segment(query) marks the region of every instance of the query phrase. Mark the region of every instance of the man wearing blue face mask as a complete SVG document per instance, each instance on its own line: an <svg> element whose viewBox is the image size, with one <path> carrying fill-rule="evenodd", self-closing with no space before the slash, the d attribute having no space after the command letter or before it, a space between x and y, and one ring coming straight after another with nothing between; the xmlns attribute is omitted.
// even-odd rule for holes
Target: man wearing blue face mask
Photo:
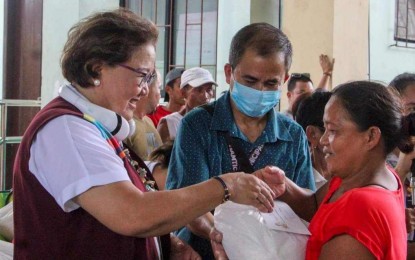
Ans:
<svg viewBox="0 0 415 260"><path fill-rule="evenodd" d="M261 117L277 105L280 99L280 90L257 90L253 88L243 85L234 80L233 88L231 92L231 98L233 102L239 111L248 116L253 118L257 118Z"/></svg>
<svg viewBox="0 0 415 260"><path fill-rule="evenodd" d="M301 127L293 121L275 111L273 107L278 104L280 97L280 90L291 64L292 49L290 41L280 30L266 23L255 23L242 28L234 37L231 44L229 59L229 63L224 66L226 81L230 86L230 90L216 101L189 112L181 121L181 127L177 135L170 162L166 188L173 189L187 186L200 182L229 171L241 171L260 175L259 171L268 165L275 165L285 171L286 176L303 188L315 189L307 140ZM209 213L191 222L186 228L179 231L179 236L184 239L205 259L214 259L208 238L213 225L213 215Z"/></svg>

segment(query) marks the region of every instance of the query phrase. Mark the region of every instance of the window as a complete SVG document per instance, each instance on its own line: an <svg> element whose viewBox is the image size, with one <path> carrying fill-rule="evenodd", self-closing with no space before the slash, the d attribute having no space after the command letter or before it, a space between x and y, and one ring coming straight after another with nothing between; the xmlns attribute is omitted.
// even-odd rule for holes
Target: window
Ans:
<svg viewBox="0 0 415 260"><path fill-rule="evenodd" d="M125 6L137 14L150 20L156 24L159 30L159 35L158 42L156 48L156 68L160 71L161 75L166 75L167 71L169 71L169 67L170 63L169 56L171 33L171 1L167 0L127 0Z"/></svg>
<svg viewBox="0 0 415 260"><path fill-rule="evenodd" d="M199 66L209 70L215 79L216 69L216 53L217 31L217 13L218 5L217 0L176 0L173 24L173 34L172 59L175 64L182 67L189 68Z"/></svg>
<svg viewBox="0 0 415 260"><path fill-rule="evenodd" d="M408 47L408 43L415 43L415 0L396 0L396 10L395 33L395 40L397 41L397 45L402 46L402 42L404 47Z"/></svg>
<svg viewBox="0 0 415 260"><path fill-rule="evenodd" d="M217 60L216 56L217 40L217 22L218 0L126 0L119 3L125 6L136 13L153 21L159 29L159 38L156 53L156 66L160 71L164 78L168 71L175 67L188 68L199 66L203 67L211 72L214 78L216 78L216 70ZM162 90L162 96L164 95Z"/></svg>

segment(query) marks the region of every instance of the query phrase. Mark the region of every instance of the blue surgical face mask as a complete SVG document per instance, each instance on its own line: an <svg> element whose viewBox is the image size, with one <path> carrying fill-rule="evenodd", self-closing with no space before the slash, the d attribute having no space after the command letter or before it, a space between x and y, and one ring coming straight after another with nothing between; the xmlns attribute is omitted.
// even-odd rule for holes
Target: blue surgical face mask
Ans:
<svg viewBox="0 0 415 260"><path fill-rule="evenodd" d="M243 85L234 80L233 88L231 92L231 97L235 104L238 110L244 114L251 117L260 117L264 115L278 104L280 99L280 91L262 91L249 87Z"/></svg>

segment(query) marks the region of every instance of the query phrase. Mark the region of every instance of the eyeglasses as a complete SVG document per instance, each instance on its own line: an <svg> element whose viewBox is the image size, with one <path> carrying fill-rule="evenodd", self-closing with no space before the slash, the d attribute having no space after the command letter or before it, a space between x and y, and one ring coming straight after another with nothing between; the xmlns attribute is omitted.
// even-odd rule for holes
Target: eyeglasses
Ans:
<svg viewBox="0 0 415 260"><path fill-rule="evenodd" d="M146 73L144 69L138 68L136 69L131 67L127 65L122 64L118 64L119 66L139 74L139 77L143 77L142 78L139 84L141 86L145 83L148 85L150 85L153 81L155 79L156 75L155 71L154 71L147 73Z"/></svg>
<svg viewBox="0 0 415 260"><path fill-rule="evenodd" d="M310 79L310 73L293 73L292 72L291 77L297 79L301 78L305 78L303 77Z"/></svg>

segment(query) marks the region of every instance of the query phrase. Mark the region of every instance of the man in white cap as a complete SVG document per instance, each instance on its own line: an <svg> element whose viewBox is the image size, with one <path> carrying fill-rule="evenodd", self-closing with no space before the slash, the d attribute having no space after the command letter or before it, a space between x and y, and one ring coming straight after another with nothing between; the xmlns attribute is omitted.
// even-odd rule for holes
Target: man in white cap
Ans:
<svg viewBox="0 0 415 260"><path fill-rule="evenodd" d="M208 103L213 96L214 92L214 85L217 86L217 84L208 70L199 67L195 67L184 71L181 77L181 82L180 87L182 94L185 99L185 106L179 111L166 116L161 119L157 128L163 142L174 139L181 120L185 114L194 108Z"/></svg>

